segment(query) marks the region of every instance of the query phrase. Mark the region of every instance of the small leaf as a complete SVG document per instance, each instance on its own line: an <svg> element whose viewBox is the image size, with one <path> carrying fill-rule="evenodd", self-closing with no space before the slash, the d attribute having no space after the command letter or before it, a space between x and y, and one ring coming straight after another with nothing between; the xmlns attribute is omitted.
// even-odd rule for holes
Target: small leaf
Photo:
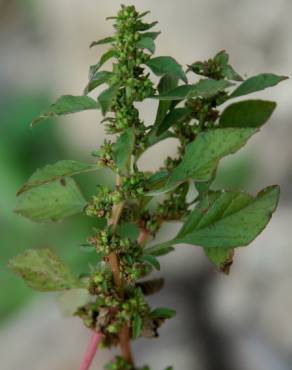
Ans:
<svg viewBox="0 0 292 370"><path fill-rule="evenodd" d="M86 95L87 94L99 86L105 83L108 83L113 74L111 72L105 71L96 71L90 78L90 79L87 85L84 90L84 94Z"/></svg>
<svg viewBox="0 0 292 370"><path fill-rule="evenodd" d="M168 191L179 184L191 178L197 181L205 182L210 180L218 164L219 160L226 156L234 153L240 149L257 130L250 128L225 128L219 129L219 128L200 133L194 141L186 146L186 150L181 162L177 167L175 167L164 187L148 193L150 195L154 195Z"/></svg>
<svg viewBox="0 0 292 370"><path fill-rule="evenodd" d="M270 101L256 100L248 100L235 103L227 107L223 112L220 118L219 122L219 126L224 127L260 127L269 119L273 112L276 107L276 103Z"/></svg>
<svg viewBox="0 0 292 370"><path fill-rule="evenodd" d="M141 258L141 260L148 262L149 264L155 268L155 269L160 270L160 264L156 257L152 254L153 255L143 255Z"/></svg>
<svg viewBox="0 0 292 370"><path fill-rule="evenodd" d="M113 85L111 86L105 90L99 95L98 100L102 109L102 112L104 116L109 110L110 110L114 99L118 91L119 87L118 85Z"/></svg>
<svg viewBox="0 0 292 370"><path fill-rule="evenodd" d="M139 22L135 27L136 31L146 31L154 27L158 22L156 21L154 22L148 24L148 23Z"/></svg>
<svg viewBox="0 0 292 370"><path fill-rule="evenodd" d="M86 202L73 179L67 177L33 188L19 196L15 212L36 222L57 221L62 220L65 218L82 212L86 204Z"/></svg>
<svg viewBox="0 0 292 370"><path fill-rule="evenodd" d="M107 44L115 42L115 37L107 37L100 40L96 41L95 41L90 44L90 48L94 47L94 46Z"/></svg>
<svg viewBox="0 0 292 370"><path fill-rule="evenodd" d="M81 96L63 95L45 111L44 111L36 118L30 123L32 127L42 121L47 119L51 117L66 115L72 113L83 111L85 110L98 109L99 107L96 101L91 98L87 96Z"/></svg>
<svg viewBox="0 0 292 370"><path fill-rule="evenodd" d="M155 39L161 34L160 30L159 32L145 32L140 35L144 37L149 37L153 39L153 40L157 40Z"/></svg>
<svg viewBox="0 0 292 370"><path fill-rule="evenodd" d="M132 333L134 339L138 338L141 334L142 328L142 321L141 317L137 314L134 314L133 327L132 329L133 333L133 335Z"/></svg>
<svg viewBox="0 0 292 370"><path fill-rule="evenodd" d="M276 85L280 82L287 79L289 77L283 76L278 76L274 74L263 73L265 74L260 74L256 76L254 76L246 80L236 88L230 96L230 98L233 98L241 96L266 89L266 88L271 87Z"/></svg>
<svg viewBox="0 0 292 370"><path fill-rule="evenodd" d="M214 58L214 60L218 63L221 68L221 72L228 80L239 81L243 81L243 78L234 70L230 64L228 64L229 59L229 55L227 54L225 50L223 50L216 54L216 55Z"/></svg>
<svg viewBox="0 0 292 370"><path fill-rule="evenodd" d="M158 57L150 59L146 64L152 71L152 72L158 76L161 76L167 74L171 75L187 83L187 78L183 70L181 65L174 59L172 57L164 56L160 56L162 57Z"/></svg>
<svg viewBox="0 0 292 370"><path fill-rule="evenodd" d="M233 85L228 81L224 80L202 79L197 83L193 85L185 85L179 86L174 89L162 94L151 97L160 100L181 100L193 97L198 97L200 96L204 98L208 98L213 96Z"/></svg>
<svg viewBox="0 0 292 370"><path fill-rule="evenodd" d="M152 54L155 52L155 44L153 40L153 38L145 36L144 36L138 41L137 46L138 48L145 49L149 50Z"/></svg>
<svg viewBox="0 0 292 370"><path fill-rule="evenodd" d="M73 276L69 269L53 252L48 249L44 249L36 250L30 249L10 260L9 264L9 268L24 279L28 286L39 291L60 291L75 288L80 288L81 286L80 282Z"/></svg>
<svg viewBox="0 0 292 370"><path fill-rule="evenodd" d="M82 173L94 171L98 169L98 165L87 164L71 160L63 160L51 165L47 165L41 169L37 169L36 171L29 179L19 190L16 195L18 195L35 187L39 186L43 184L48 183L66 176L73 176Z"/></svg>
<svg viewBox="0 0 292 370"><path fill-rule="evenodd" d="M277 206L279 197L279 186L271 186L260 192L256 197L244 193L233 191L214 192L202 200L198 205L190 214L176 237L171 241L166 245L185 243L200 246L206 248L234 248L250 244L262 231L265 228Z"/></svg>
<svg viewBox="0 0 292 370"><path fill-rule="evenodd" d="M139 282L135 285L140 288L141 288L143 294L146 295L150 295L158 292L163 288L164 284L164 280L163 278L159 278L157 279L148 280L140 282Z"/></svg>
<svg viewBox="0 0 292 370"><path fill-rule="evenodd" d="M226 248L204 248L205 253L209 260L217 267L220 272L222 272L227 275L229 274L231 266L233 262L234 253L234 249Z"/></svg>
<svg viewBox="0 0 292 370"><path fill-rule="evenodd" d="M176 311L172 309L168 308L160 307L162 308L157 308L152 311L151 312L151 317L158 318L169 319L175 316L176 315Z"/></svg>
<svg viewBox="0 0 292 370"><path fill-rule="evenodd" d="M172 246L168 245L155 245L157 246L151 247L144 249L144 253L147 255L151 255L156 257L165 255L175 250L174 249Z"/></svg>
<svg viewBox="0 0 292 370"><path fill-rule="evenodd" d="M117 233L120 237L125 238L129 238L133 241L136 241L139 235L140 231L139 227L135 224L131 223L121 223L117 228Z"/></svg>
<svg viewBox="0 0 292 370"><path fill-rule="evenodd" d="M113 158L118 168L121 173L125 173L125 172L129 166L132 153L134 149L135 141L135 133L133 128L128 128L122 133L116 142L113 149Z"/></svg>
<svg viewBox="0 0 292 370"><path fill-rule="evenodd" d="M176 124L182 123L183 122L188 118L189 114L189 110L186 108L177 108L173 109L166 115L164 119L161 123L157 128L157 135L161 135L171 127Z"/></svg>
<svg viewBox="0 0 292 370"><path fill-rule="evenodd" d="M166 74L161 78L157 88L160 95L176 88L178 84L178 78L171 76L173 75ZM159 103L158 109L155 121L155 125L160 125L161 123L165 117L172 103L171 101L164 101L160 100Z"/></svg>

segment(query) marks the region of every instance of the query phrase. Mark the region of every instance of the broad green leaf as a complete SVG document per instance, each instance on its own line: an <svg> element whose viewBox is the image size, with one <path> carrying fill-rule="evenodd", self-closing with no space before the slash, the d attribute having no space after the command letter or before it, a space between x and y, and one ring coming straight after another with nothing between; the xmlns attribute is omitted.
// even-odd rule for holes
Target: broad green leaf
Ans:
<svg viewBox="0 0 292 370"><path fill-rule="evenodd" d="M181 65L174 59L172 57L164 56L160 56L162 57L158 57L150 59L146 64L152 71L152 72L158 76L162 76L166 74L168 74L180 79L186 83L187 83L187 78L183 70Z"/></svg>
<svg viewBox="0 0 292 370"><path fill-rule="evenodd" d="M105 115L111 108L114 98L115 98L118 91L119 87L118 85L112 85L107 89L105 90L99 95L98 100L100 104L102 111L103 115Z"/></svg>
<svg viewBox="0 0 292 370"><path fill-rule="evenodd" d="M115 41L115 37L107 37L100 40L96 41L95 41L90 44L90 48L94 47L94 46L107 44L112 43Z"/></svg>
<svg viewBox="0 0 292 370"><path fill-rule="evenodd" d="M121 173L125 172L129 166L132 153L134 149L135 141L135 133L133 128L128 128L122 133L116 142L113 149L113 158L118 168Z"/></svg>
<svg viewBox="0 0 292 370"><path fill-rule="evenodd" d="M137 25L135 27L136 31L146 31L154 27L158 22L156 21L154 22L148 24L148 23L141 22L137 23Z"/></svg>
<svg viewBox="0 0 292 370"><path fill-rule="evenodd" d="M87 85L84 90L84 94L86 95L87 94L99 86L105 83L108 83L113 74L111 72L105 71L96 71L91 77Z"/></svg>
<svg viewBox="0 0 292 370"><path fill-rule="evenodd" d="M160 270L160 264L156 257L156 256L150 254L148 255L143 255L141 258L142 261L146 261L147 262L153 267L158 270Z"/></svg>
<svg viewBox="0 0 292 370"><path fill-rule="evenodd" d="M129 238L133 241L136 241L138 238L140 231L139 227L135 224L131 223L121 223L117 228L117 233L120 237L125 238Z"/></svg>
<svg viewBox="0 0 292 370"><path fill-rule="evenodd" d="M86 202L81 193L74 180L69 177L66 177L31 189L27 191L19 196L15 212L36 222L54 221L58 221L68 217L82 212L86 204Z"/></svg>
<svg viewBox="0 0 292 370"><path fill-rule="evenodd" d="M230 96L230 98L233 98L241 96L266 89L266 88L271 87L276 85L280 82L288 78L288 77L284 76L280 76L273 74L263 73L265 74L260 74L256 76L254 76L246 80L236 88Z"/></svg>
<svg viewBox="0 0 292 370"><path fill-rule="evenodd" d="M174 109L173 109L166 115L164 119L161 123L157 128L157 135L161 135L171 127L176 124L183 122L188 118L189 114L189 110L186 108L176 108Z"/></svg>
<svg viewBox="0 0 292 370"><path fill-rule="evenodd" d="M113 49L111 49L109 50L101 56L100 60L97 64L93 65L90 66L89 73L89 80L91 80L91 79L102 66L104 64L110 59L114 57L117 57L117 52Z"/></svg>
<svg viewBox="0 0 292 370"><path fill-rule="evenodd" d="M220 191L211 193L209 196L205 197L191 213L186 220L183 226L176 237L171 241L164 244L171 245L181 243L191 244L207 248L234 248L250 244L262 231L265 228L277 206L279 198L279 186L272 186L263 190L255 197L244 193L233 191Z"/></svg>
<svg viewBox="0 0 292 370"><path fill-rule="evenodd" d="M15 273L23 278L27 285L36 290L41 291L61 291L81 287L81 283L73 275L69 269L53 252L48 249L42 249L36 250L30 249L15 257L9 261L9 268L15 272Z"/></svg>
<svg viewBox="0 0 292 370"><path fill-rule="evenodd" d="M59 98L56 102L49 106L47 110L44 111L30 123L32 127L42 121L52 117L65 115L86 110L97 109L99 108L98 103L93 99L87 96L80 96L64 95Z"/></svg>
<svg viewBox="0 0 292 370"><path fill-rule="evenodd" d="M144 36L138 41L137 46L138 48L145 49L149 50L152 54L155 52L155 44L153 38L145 36Z"/></svg>
<svg viewBox="0 0 292 370"><path fill-rule="evenodd" d="M194 97L198 97L200 96L204 98L212 97L213 96L233 85L228 81L224 80L202 79L198 83L191 85L185 85L179 86L174 89L162 94L151 97L160 100L181 100Z"/></svg>
<svg viewBox="0 0 292 370"><path fill-rule="evenodd" d="M16 195L18 195L33 188L52 181L59 179L63 177L72 176L82 173L94 171L98 169L97 165L83 163L71 160L63 160L51 165L47 165L41 169L37 169L33 175L29 179L19 190Z"/></svg>
<svg viewBox="0 0 292 370"><path fill-rule="evenodd" d="M175 250L174 249L174 248L168 245L158 245L156 246L155 246L147 248L144 249L144 254L149 255L151 255L157 257L165 255Z"/></svg>
<svg viewBox="0 0 292 370"><path fill-rule="evenodd" d="M160 95L176 88L178 84L178 78L171 76L173 75L166 74L161 78L157 88ZM159 103L158 109L155 121L155 125L160 125L167 113L170 107L172 102L170 101L166 101L161 100Z"/></svg>
<svg viewBox="0 0 292 370"><path fill-rule="evenodd" d="M233 263L234 249L230 248L204 248L205 253L208 258L217 268L220 272L222 272L227 275L229 274L232 263Z"/></svg>
<svg viewBox="0 0 292 370"><path fill-rule="evenodd" d="M240 149L257 130L250 128L219 128L200 133L194 141L186 146L186 150L181 162L171 173L164 187L155 191L150 192L149 195L154 195L165 192L190 178L194 179L196 181L205 182L211 179L220 159L226 156L234 153Z"/></svg>
<svg viewBox="0 0 292 370"><path fill-rule="evenodd" d="M219 122L219 126L224 127L260 127L269 119L273 112L276 106L276 103L270 101L256 100L248 100L235 103L227 107L223 112L220 118Z"/></svg>
<svg viewBox="0 0 292 370"><path fill-rule="evenodd" d="M162 32L158 31L160 32L145 32L140 35L144 37L149 37L153 39L153 40L157 40L156 39L160 34Z"/></svg>
<svg viewBox="0 0 292 370"><path fill-rule="evenodd" d="M135 314L134 317L132 328L132 334L134 339L138 338L141 334L142 328L142 321L141 317L137 314Z"/></svg>
<svg viewBox="0 0 292 370"><path fill-rule="evenodd" d="M158 318L170 319L176 315L176 311L172 309L168 308L160 307L162 308L157 308L152 311L151 312L151 317Z"/></svg>

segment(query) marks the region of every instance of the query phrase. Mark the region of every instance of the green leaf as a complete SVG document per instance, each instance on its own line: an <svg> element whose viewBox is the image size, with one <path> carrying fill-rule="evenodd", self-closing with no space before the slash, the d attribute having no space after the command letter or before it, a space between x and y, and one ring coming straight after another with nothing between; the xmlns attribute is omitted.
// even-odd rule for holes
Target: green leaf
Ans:
<svg viewBox="0 0 292 370"><path fill-rule="evenodd" d="M145 49L149 50L152 54L155 52L155 44L153 38L145 36L144 36L138 41L137 46L138 48Z"/></svg>
<svg viewBox="0 0 292 370"><path fill-rule="evenodd" d="M152 254L153 255L143 255L141 258L142 261L146 261L147 262L156 269L159 270L160 270L160 264L156 257Z"/></svg>
<svg viewBox="0 0 292 370"><path fill-rule="evenodd" d="M158 318L169 319L175 316L176 315L176 311L172 309L168 308L160 307L162 308L157 308L152 311L151 312L151 317Z"/></svg>
<svg viewBox="0 0 292 370"><path fill-rule="evenodd" d="M161 76L167 74L171 75L187 83L187 78L183 70L181 65L174 59L172 57L164 56L160 56L162 57L158 57L150 59L146 64L152 71L152 72L158 76Z"/></svg>
<svg viewBox="0 0 292 370"><path fill-rule="evenodd" d="M190 178L194 179L196 181L204 182L210 180L219 162L219 160L226 156L234 153L240 149L257 130L250 128L219 128L200 133L194 141L186 146L186 150L181 162L171 173L168 180L163 188L150 192L149 195L154 195L165 192Z"/></svg>
<svg viewBox="0 0 292 370"><path fill-rule="evenodd" d="M10 260L9 264L9 268L24 279L28 286L29 286L33 289L40 291L61 291L74 288L80 288L81 286L80 282L72 274L69 269L53 252L48 249L44 249L36 250L30 249Z"/></svg>
<svg viewBox="0 0 292 370"><path fill-rule="evenodd" d="M200 246L206 248L234 248L250 244L262 231L265 228L277 206L279 198L279 186L271 186L260 192L256 197L243 193L235 191L222 191L214 192L204 198L190 214L176 237L172 241L165 243L168 245L182 243L190 244Z"/></svg>
<svg viewBox="0 0 292 370"><path fill-rule="evenodd" d="M178 78L171 76L173 75L166 74L161 78L157 88L160 95L174 89L178 84ZM171 101L164 101L160 100L159 103L158 109L155 121L155 125L160 125L163 120L165 117L172 103Z"/></svg>
<svg viewBox="0 0 292 370"><path fill-rule="evenodd" d="M243 78L234 70L230 64L228 64L229 59L229 55L227 54L225 50L223 50L216 54L214 58L215 62L216 62L220 65L221 69L221 73L223 73L224 77L225 77L229 80L238 81L243 81Z"/></svg>
<svg viewBox="0 0 292 370"><path fill-rule="evenodd" d="M99 95L98 100L100 104L102 111L103 115L104 115L110 110L114 99L118 91L119 87L118 85L112 85L112 86L105 90Z"/></svg>
<svg viewBox="0 0 292 370"><path fill-rule="evenodd" d="M90 79L87 85L84 90L84 94L86 95L87 94L99 86L105 83L108 83L113 74L111 72L105 71L96 71L90 78Z"/></svg>
<svg viewBox="0 0 292 370"><path fill-rule="evenodd" d="M82 173L94 171L98 170L98 166L94 164L87 164L71 160L63 160L51 165L47 165L41 169L37 169L34 173L25 184L21 187L17 193L18 196L22 193L40 185L54 181L63 177L72 176Z"/></svg>
<svg viewBox="0 0 292 370"><path fill-rule="evenodd" d="M128 128L122 133L116 142L113 149L113 158L118 168L121 173L125 173L125 172L129 166L132 153L134 149L135 141L135 133L133 128Z"/></svg>
<svg viewBox="0 0 292 370"><path fill-rule="evenodd" d="M136 241L139 235L140 231L139 227L135 224L131 223L125 223L123 224L119 224L119 226L117 228L117 233L120 237L125 238L129 238L133 241Z"/></svg>
<svg viewBox="0 0 292 370"><path fill-rule="evenodd" d="M224 127L260 127L269 119L273 112L276 107L276 103L270 101L256 100L248 100L235 103L227 107L223 112L220 118L219 122L219 126Z"/></svg>
<svg viewBox="0 0 292 370"><path fill-rule="evenodd" d="M86 204L86 202L73 179L68 177L48 183L47 183L32 189L24 193L19 196L15 212L36 222L54 221L58 221L68 217L82 212Z"/></svg>
<svg viewBox="0 0 292 370"><path fill-rule="evenodd" d="M143 294L146 295L151 295L158 292L163 288L164 284L164 280L163 278L160 278L156 279L149 280L143 281L141 281L137 283L136 284L137 287L141 288Z"/></svg>
<svg viewBox="0 0 292 370"><path fill-rule="evenodd" d="M161 135L171 127L176 124L183 122L188 118L189 114L189 110L186 108L176 108L174 109L173 109L166 115L164 119L161 123L157 128L157 135Z"/></svg>
<svg viewBox="0 0 292 370"><path fill-rule="evenodd" d="M246 80L241 84L233 92L230 96L230 98L233 98L241 96L266 89L266 88L271 87L276 85L280 82L287 79L289 77L284 76L280 76L273 74L263 73L265 74L260 74L256 76L254 76Z"/></svg>
<svg viewBox="0 0 292 370"><path fill-rule="evenodd" d="M100 40L96 41L95 41L90 44L90 48L94 47L94 46L107 44L112 43L115 41L115 37L107 37Z"/></svg>
<svg viewBox="0 0 292 370"><path fill-rule="evenodd" d="M140 35L144 37L149 37L153 39L153 40L157 40L155 39L161 34L160 30L159 32L145 32Z"/></svg>
<svg viewBox="0 0 292 370"><path fill-rule="evenodd" d="M97 64L90 66L89 73L89 81L91 78L102 66L104 64L110 59L114 57L117 57L117 53L115 49L111 49L109 50L101 56L100 60Z"/></svg>
<svg viewBox="0 0 292 370"><path fill-rule="evenodd" d="M151 255L157 257L165 255L175 250L174 249L174 248L168 245L157 245L152 247L146 248L144 249L144 253L147 255Z"/></svg>
<svg viewBox="0 0 292 370"><path fill-rule="evenodd" d="M137 314L134 314L133 325L132 330L132 334L134 339L138 338L141 334L142 328L142 321L141 317Z"/></svg>
<svg viewBox="0 0 292 370"><path fill-rule="evenodd" d="M98 109L99 107L95 100L87 96L80 96L64 95L59 98L56 102L49 106L47 110L44 111L30 123L32 127L42 121L47 119L51 117L66 115L72 113L83 111L85 110Z"/></svg>
<svg viewBox="0 0 292 370"><path fill-rule="evenodd" d="M135 27L136 31L146 31L150 29L155 26L158 22L157 21L153 22L148 24L148 23L139 22Z"/></svg>
<svg viewBox="0 0 292 370"><path fill-rule="evenodd" d="M151 97L160 100L181 100L193 97L198 97L200 96L204 98L212 97L213 96L233 85L228 81L224 80L202 79L197 83L193 85L185 85L179 86L174 89L162 94Z"/></svg>
<svg viewBox="0 0 292 370"><path fill-rule="evenodd" d="M220 272L222 272L227 275L229 274L232 263L233 263L234 249L230 248L204 248L205 253L209 260L217 267Z"/></svg>

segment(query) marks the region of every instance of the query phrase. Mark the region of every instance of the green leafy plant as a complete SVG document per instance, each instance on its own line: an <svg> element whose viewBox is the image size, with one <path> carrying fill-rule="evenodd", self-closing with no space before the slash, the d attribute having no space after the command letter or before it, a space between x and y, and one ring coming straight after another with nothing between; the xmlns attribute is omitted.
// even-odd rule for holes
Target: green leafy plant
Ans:
<svg viewBox="0 0 292 370"><path fill-rule="evenodd" d="M98 347L120 346L122 354L105 367L109 370L136 370L129 341L141 337L156 337L160 326L175 315L175 311L167 307L151 308L144 297L163 288L163 279L146 279L153 270L160 270L159 258L173 251L174 247L182 243L202 247L208 259L221 271L228 274L236 248L249 245L266 226L277 206L279 195L279 186L269 186L254 196L243 192L231 190L213 190L212 185L221 159L240 150L270 117L275 108L276 103L257 99L233 102L233 99L273 86L287 78L267 73L244 79L229 65L229 55L221 50L215 57L204 62L196 62L188 66L186 72L174 58L167 56L153 57L158 32L149 31L158 22L146 23L143 19L149 12L138 13L133 6L122 6L116 17L110 17L114 22L115 35L92 43L91 47L109 43L109 50L102 55L98 63L90 67L89 80L82 96L64 95L32 122L32 127L50 117L89 110L101 109L106 132L116 137L116 141L106 140L98 150L93 152L94 161L90 164L64 160L37 170L19 190L16 212L36 222L57 221L79 213L96 220L96 227L80 249L92 253L92 267L80 277L76 276L49 250L29 250L10 260L10 268L23 278L31 288L41 291L66 291L76 297L78 303L73 310L94 333L80 370L87 370ZM165 158L164 165L156 172L143 172L138 164L141 156L155 144L169 138L176 138L178 143L177 156ZM106 167L116 175L116 184L112 188L98 185L90 200L86 200L72 177L78 174L98 171ZM136 103L151 98L159 104L154 124L145 124L140 117ZM164 222L181 222L181 228L175 237L160 244L152 243ZM96 99L87 95L102 85L107 85ZM113 59L112 71L102 70L103 64ZM149 78L153 74L161 78L157 85Z"/></svg>

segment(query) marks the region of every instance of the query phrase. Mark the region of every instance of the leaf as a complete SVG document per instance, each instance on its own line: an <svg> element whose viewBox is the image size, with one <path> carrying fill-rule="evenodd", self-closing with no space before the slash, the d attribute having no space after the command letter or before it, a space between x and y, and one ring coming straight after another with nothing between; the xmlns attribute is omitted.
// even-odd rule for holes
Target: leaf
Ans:
<svg viewBox="0 0 292 370"><path fill-rule="evenodd" d="M136 24L135 29L137 31L146 31L150 29L155 26L158 22L156 20L155 22L149 23L150 24L146 23L140 22Z"/></svg>
<svg viewBox="0 0 292 370"><path fill-rule="evenodd" d="M157 128L157 135L161 135L171 127L176 124L183 122L188 118L189 114L189 110L186 108L175 108L169 112L161 123Z"/></svg>
<svg viewBox="0 0 292 370"><path fill-rule="evenodd" d="M175 250L174 249L174 248L168 245L158 245L156 246L155 246L147 248L144 249L144 253L147 255L151 255L156 257L165 255Z"/></svg>
<svg viewBox="0 0 292 370"><path fill-rule="evenodd" d="M140 288L141 288L143 294L146 295L150 295L158 292L163 288L164 284L164 279L162 278L157 278L159 279L155 279L143 281L136 283L136 286Z"/></svg>
<svg viewBox="0 0 292 370"><path fill-rule="evenodd" d="M90 66L89 73L89 81L91 78L102 66L104 64L110 59L114 57L117 57L117 53L115 49L111 49L109 50L101 56L100 60L97 64Z"/></svg>
<svg viewBox="0 0 292 370"><path fill-rule="evenodd" d="M114 161L118 168L121 173L125 173L125 172L129 166L132 153L134 149L135 143L135 133L133 128L128 128L122 133L114 145L113 150L113 157Z"/></svg>
<svg viewBox="0 0 292 370"><path fill-rule="evenodd" d="M205 253L209 260L218 268L220 272L222 272L227 275L229 274L231 266L233 262L234 253L234 249L226 248L204 248Z"/></svg>
<svg viewBox="0 0 292 370"><path fill-rule="evenodd" d="M134 339L138 338L141 334L142 328L142 321L141 317L137 314L134 314L133 324L132 331L133 332L132 334Z"/></svg>
<svg viewBox="0 0 292 370"><path fill-rule="evenodd" d="M140 231L139 227L135 224L131 223L125 223L123 224L119 224L119 226L117 228L117 233L120 237L125 238L129 238L133 241L136 241L139 235Z"/></svg>
<svg viewBox="0 0 292 370"><path fill-rule="evenodd" d="M75 288L79 288L81 287L80 283L72 274L69 269L53 252L48 249L41 249L37 250L29 249L9 261L9 268L25 280L28 286L39 291L60 291Z"/></svg>
<svg viewBox="0 0 292 370"><path fill-rule="evenodd" d="M228 81L224 80L202 79L198 83L191 85L185 85L179 86L174 89L162 94L153 96L151 97L160 100L181 100L193 97L198 97L200 96L206 98L211 97L215 95L233 85Z"/></svg>
<svg viewBox="0 0 292 370"><path fill-rule="evenodd" d="M166 74L161 78L157 88L160 95L164 93L174 89L178 84L178 78L171 76L173 75ZM170 101L164 101L160 100L159 103L158 109L155 121L155 125L160 125L163 120L165 117L170 107L172 102Z"/></svg>
<svg viewBox="0 0 292 370"><path fill-rule="evenodd" d="M230 80L237 81L243 81L243 78L234 70L230 64L228 64L229 59L229 55L227 54L225 50L223 50L221 51L215 55L214 60L220 65L221 69L221 73L223 73L224 77L225 77Z"/></svg>
<svg viewBox="0 0 292 370"><path fill-rule="evenodd" d="M115 97L119 88L119 86L117 85L113 85L111 86L105 90L99 95L98 100L100 104L102 111L103 115L105 115L111 108L113 101L113 100Z"/></svg>
<svg viewBox="0 0 292 370"><path fill-rule="evenodd" d="M219 126L224 127L260 127L269 119L273 112L276 107L276 103L270 101L256 100L248 100L235 103L227 107L223 112L220 118L219 122Z"/></svg>
<svg viewBox="0 0 292 370"><path fill-rule="evenodd" d="M233 98L241 96L266 89L266 88L271 87L278 84L280 82L287 79L289 77L284 76L280 76L273 74L263 73L265 74L260 74L256 76L254 76L246 80L241 84L233 92L230 96L230 98Z"/></svg>
<svg viewBox="0 0 292 370"><path fill-rule="evenodd" d="M31 126L33 127L40 122L47 119L51 117L66 115L72 113L83 111L85 110L98 109L99 107L95 100L87 96L81 96L63 95L54 103L48 107L48 109L44 111L37 117L31 122Z"/></svg>
<svg viewBox="0 0 292 370"><path fill-rule="evenodd" d="M145 36L144 36L138 41L137 46L138 48L145 49L149 50L152 54L155 52L155 44L153 38Z"/></svg>
<svg viewBox="0 0 292 370"><path fill-rule="evenodd" d="M96 41L95 41L90 44L90 48L94 47L94 46L107 44L112 43L115 41L115 37L107 37L100 40Z"/></svg>
<svg viewBox="0 0 292 370"><path fill-rule="evenodd" d="M140 35L144 37L149 37L153 39L153 40L157 40L155 39L161 34L160 30L159 32L145 32Z"/></svg>
<svg viewBox="0 0 292 370"><path fill-rule="evenodd" d="M176 237L172 241L165 243L168 245L183 243L195 245L207 248L234 248L250 244L262 231L265 228L277 206L279 198L279 186L271 186L260 192L256 197L243 193L235 191L222 191L214 192L203 200L198 205L190 214Z"/></svg>
<svg viewBox="0 0 292 370"><path fill-rule="evenodd" d="M141 257L141 261L142 260L147 262L157 270L159 271L160 269L160 264L156 257L152 254L153 255L144 255Z"/></svg>
<svg viewBox="0 0 292 370"><path fill-rule="evenodd" d="M148 193L150 195L154 195L168 191L179 184L191 178L196 181L205 182L211 179L220 159L226 156L234 153L240 149L257 130L250 128L219 128L208 131L201 132L194 141L186 146L186 150L181 162L177 167L175 167L164 187Z"/></svg>
<svg viewBox="0 0 292 370"><path fill-rule="evenodd" d="M176 311L172 309L168 308L160 307L162 308L157 308L152 311L151 312L151 317L158 318L170 319L176 315Z"/></svg>
<svg viewBox="0 0 292 370"><path fill-rule="evenodd" d="M83 163L71 160L63 160L51 165L47 165L41 169L37 169L36 171L29 179L19 190L16 195L19 195L26 191L43 184L48 183L66 176L73 176L82 173L94 171L98 169L97 165Z"/></svg>
<svg viewBox="0 0 292 370"><path fill-rule="evenodd" d="M74 315L77 310L81 307L89 303L90 303L91 299L92 299L87 289L81 288L77 289L71 289L64 292L58 297L58 305L62 315L68 317Z"/></svg>
<svg viewBox="0 0 292 370"><path fill-rule="evenodd" d="M162 57L158 57L150 59L146 64L152 71L152 72L158 76L161 76L167 74L171 75L177 78L182 80L183 82L187 83L187 78L182 68L182 67L174 58L166 56L160 56Z"/></svg>
<svg viewBox="0 0 292 370"><path fill-rule="evenodd" d="M111 72L105 71L96 71L90 78L90 79L87 85L84 90L84 94L87 94L99 86L110 81L110 77L111 78L113 74Z"/></svg>
<svg viewBox="0 0 292 370"><path fill-rule="evenodd" d="M86 202L81 193L74 180L68 177L67 177L33 188L19 196L15 212L36 222L54 221L58 221L68 217L82 212L86 204Z"/></svg>

